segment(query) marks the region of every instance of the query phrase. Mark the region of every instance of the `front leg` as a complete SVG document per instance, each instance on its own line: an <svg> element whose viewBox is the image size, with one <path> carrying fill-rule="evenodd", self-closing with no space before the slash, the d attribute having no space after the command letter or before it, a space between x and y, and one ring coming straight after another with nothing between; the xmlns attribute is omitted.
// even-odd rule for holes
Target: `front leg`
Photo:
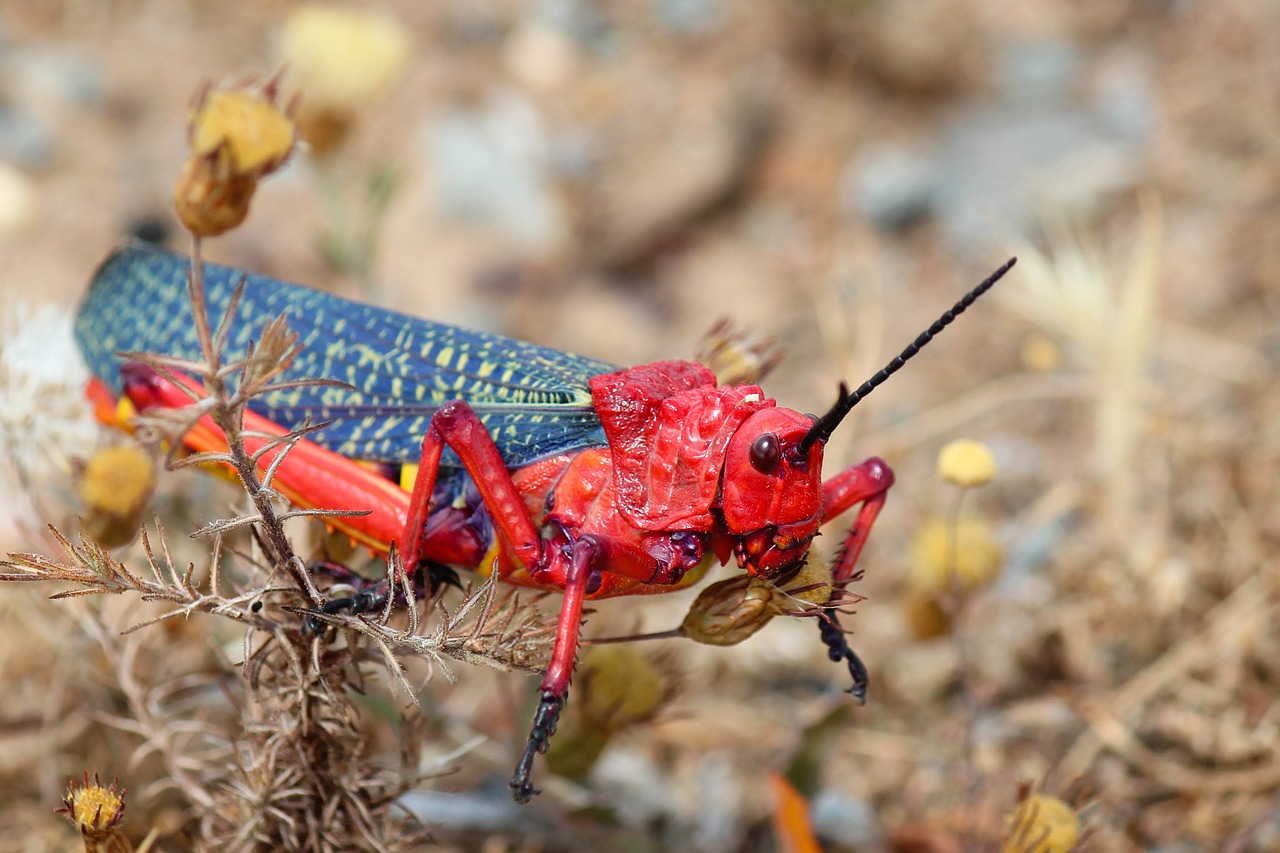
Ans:
<svg viewBox="0 0 1280 853"><path fill-rule="evenodd" d="M840 549L833 571L832 583L835 596L839 596L848 582L856 578L855 567L875 520L883 507L888 491L894 481L893 471L883 460L874 457L844 471L824 483L824 521L831 520L861 502L861 508ZM829 611L820 617L819 626L823 643L827 646L829 658L834 662L845 662L854 683L849 691L858 704L865 704L869 682L867 668L849 645L835 611Z"/></svg>
<svg viewBox="0 0 1280 853"><path fill-rule="evenodd" d="M823 518L824 524L862 502L862 507L841 548L833 570L833 584L842 585L854 577L854 569L874 523L884 504L888 490L896 480L892 469L881 459L874 457L842 472L824 483Z"/></svg>

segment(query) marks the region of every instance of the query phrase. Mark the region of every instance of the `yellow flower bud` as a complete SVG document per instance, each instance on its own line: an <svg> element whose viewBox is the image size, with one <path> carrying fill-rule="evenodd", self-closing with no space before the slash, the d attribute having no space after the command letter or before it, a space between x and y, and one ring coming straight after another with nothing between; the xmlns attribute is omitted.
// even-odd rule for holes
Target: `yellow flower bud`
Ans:
<svg viewBox="0 0 1280 853"><path fill-rule="evenodd" d="M950 591L952 573L960 589L969 590L987 585L997 578L1002 564L1003 554L994 530L986 521L976 518L963 518L953 523L936 517L925 522L914 536L911 547L912 565L909 577L914 590L922 594L939 595Z"/></svg>
<svg viewBox="0 0 1280 853"><path fill-rule="evenodd" d="M196 156L221 155L224 148L229 174L261 177L282 165L292 151L295 139L294 123L271 101L259 94L244 90L211 92L196 111L191 124L190 147Z"/></svg>
<svg viewBox="0 0 1280 853"><path fill-rule="evenodd" d="M292 117L276 103L277 90L273 81L258 89L240 89L217 91L204 95L193 110L189 131L191 153L174 191L175 209L184 226L198 236L216 236L237 227L246 217L258 181L284 164L294 149L296 130Z"/></svg>
<svg viewBox="0 0 1280 853"><path fill-rule="evenodd" d="M151 457L136 445L123 445L99 450L88 462L78 484L78 493L85 506L85 530L98 542L109 547L119 547L133 540L141 524L141 517L147 506L156 482L156 471Z"/></svg>
<svg viewBox="0 0 1280 853"><path fill-rule="evenodd" d="M72 782L63 801L63 807L59 812L68 814L86 840L98 842L105 841L116 834L116 828L123 819L125 807L123 790L119 789L118 780L113 781L109 788L102 787L96 773L91 784L86 770L83 785Z"/></svg>
<svg viewBox="0 0 1280 853"><path fill-rule="evenodd" d="M937 459L937 471L940 478L963 488L968 488L982 485L993 479L996 473L995 457L986 445L977 441L962 439L950 442L942 448Z"/></svg>
<svg viewBox="0 0 1280 853"><path fill-rule="evenodd" d="M409 56L410 40L404 27L388 15L362 8L313 4L300 5L289 17L282 30L280 53L287 73L302 95L299 122L313 153L322 155L333 149L345 138L355 114L361 108L385 95L402 76Z"/></svg>
<svg viewBox="0 0 1280 853"><path fill-rule="evenodd" d="M1002 848L1005 853L1066 853L1074 848L1080 836L1080 819L1070 806L1059 798L1037 794L1026 798L1007 816Z"/></svg>

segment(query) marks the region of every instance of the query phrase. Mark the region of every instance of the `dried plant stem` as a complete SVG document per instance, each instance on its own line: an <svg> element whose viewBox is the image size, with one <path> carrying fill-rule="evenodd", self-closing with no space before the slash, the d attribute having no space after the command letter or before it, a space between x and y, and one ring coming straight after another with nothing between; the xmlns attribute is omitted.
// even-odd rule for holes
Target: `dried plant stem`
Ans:
<svg viewBox="0 0 1280 853"><path fill-rule="evenodd" d="M115 727L136 733L143 741L136 754L155 752L163 762L170 782L182 792L189 802L201 809L213 809L216 801L209 793L201 774L212 762L208 756L193 756L190 744L178 742L199 736L188 727L186 731L175 729L159 709L151 691L136 678L136 657L141 645L140 636L133 636L120 645L107 635L102 624L94 621L93 630L100 648L110 661L119 686L129 705L129 716L108 719Z"/></svg>
<svg viewBox="0 0 1280 853"><path fill-rule="evenodd" d="M944 613L952 626L952 634L956 655L955 678L963 725L962 756L964 779L963 787L973 806L979 802L981 777L975 767L975 734L979 705L969 689L970 659L966 620L968 598L959 567L959 528L964 499L969 490L962 488L957 491L947 519L948 589L941 602Z"/></svg>
<svg viewBox="0 0 1280 853"><path fill-rule="evenodd" d="M209 414L226 438L229 456L236 473L257 512L262 545L272 565L292 576L299 587L312 601L318 603L323 600L302 563L295 554L272 502L273 492L266 488L258 475L256 461L245 449L243 433L243 414L247 399L229 389L223 369L221 347L234 305L228 308L216 336L211 332L205 294L201 236L193 233L191 237L191 273L188 280L191 301L205 366L203 379L207 390L214 403Z"/></svg>

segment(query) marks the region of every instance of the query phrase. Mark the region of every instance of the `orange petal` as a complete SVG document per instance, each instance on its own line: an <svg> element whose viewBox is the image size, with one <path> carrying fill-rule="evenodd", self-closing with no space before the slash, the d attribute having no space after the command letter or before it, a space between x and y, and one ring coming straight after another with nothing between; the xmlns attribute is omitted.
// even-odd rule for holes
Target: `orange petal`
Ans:
<svg viewBox="0 0 1280 853"><path fill-rule="evenodd" d="M822 853L815 835L810 817L808 802L783 775L775 772L769 775L775 795L775 804L773 814L773 822L779 850L783 853Z"/></svg>

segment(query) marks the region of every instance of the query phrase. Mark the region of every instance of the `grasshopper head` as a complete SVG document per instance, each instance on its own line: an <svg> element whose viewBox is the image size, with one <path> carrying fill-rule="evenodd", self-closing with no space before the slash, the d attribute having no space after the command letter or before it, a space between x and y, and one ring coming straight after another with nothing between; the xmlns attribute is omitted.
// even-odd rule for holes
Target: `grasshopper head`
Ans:
<svg viewBox="0 0 1280 853"><path fill-rule="evenodd" d="M813 426L813 418L789 409L771 407L753 413L734 434L728 445L721 480L721 504L726 530L736 540L735 550L739 565L753 576L772 578L798 567L807 554L809 544L821 524L823 507L822 466L824 442L810 442L807 448L802 442Z"/></svg>

